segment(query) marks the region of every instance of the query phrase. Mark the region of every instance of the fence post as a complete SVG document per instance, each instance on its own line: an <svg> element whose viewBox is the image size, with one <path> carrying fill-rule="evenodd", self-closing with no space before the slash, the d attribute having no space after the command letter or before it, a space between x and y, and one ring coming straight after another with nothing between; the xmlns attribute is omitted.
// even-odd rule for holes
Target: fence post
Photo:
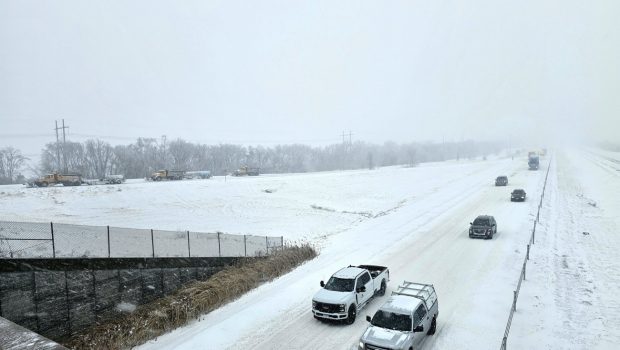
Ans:
<svg viewBox="0 0 620 350"><path fill-rule="evenodd" d="M247 241L245 233L244 236L244 256L247 257Z"/></svg>
<svg viewBox="0 0 620 350"><path fill-rule="evenodd" d="M527 247L527 251L526 256L527 260L529 260L530 246L528 243Z"/></svg>
<svg viewBox="0 0 620 350"><path fill-rule="evenodd" d="M108 224L107 229L107 236L108 252L108 258L112 257L111 256L110 239L110 228Z"/></svg>
<svg viewBox="0 0 620 350"><path fill-rule="evenodd" d="M281 238L281 250L284 250L283 237L282 235Z"/></svg>
<svg viewBox="0 0 620 350"><path fill-rule="evenodd" d="M154 242L154 238L153 229L151 229L151 233L152 249L152 255L153 259L155 257Z"/></svg>
<svg viewBox="0 0 620 350"><path fill-rule="evenodd" d="M53 222L50 222L51 234L52 240L53 258L55 258L55 242L54 233Z"/></svg>
<svg viewBox="0 0 620 350"><path fill-rule="evenodd" d="M221 252L220 234L221 234L220 232L217 232L218 246L218 253L219 257L223 256L221 254Z"/></svg>
<svg viewBox="0 0 620 350"><path fill-rule="evenodd" d="M268 238L269 237L265 236L266 246L266 255L270 255L269 254L268 248L269 250L268 243Z"/></svg>
<svg viewBox="0 0 620 350"><path fill-rule="evenodd" d="M526 261L524 261L523 268L523 280L526 280Z"/></svg>
<svg viewBox="0 0 620 350"><path fill-rule="evenodd" d="M191 257L191 253L190 236L190 232L188 229L187 234L188 251L188 257Z"/></svg>
<svg viewBox="0 0 620 350"><path fill-rule="evenodd" d="M517 294L517 293L516 289L514 292L513 290L513 311L516 311Z"/></svg>

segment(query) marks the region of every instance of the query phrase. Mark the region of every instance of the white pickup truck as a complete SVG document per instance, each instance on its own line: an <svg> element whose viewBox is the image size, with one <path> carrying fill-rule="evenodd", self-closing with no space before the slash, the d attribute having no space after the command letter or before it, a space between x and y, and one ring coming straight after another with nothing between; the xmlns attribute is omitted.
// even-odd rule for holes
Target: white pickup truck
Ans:
<svg viewBox="0 0 620 350"><path fill-rule="evenodd" d="M347 324L351 324L355 321L358 311L368 304L373 297L384 295L386 290L389 279L389 271L387 267L371 265L361 265L359 266L349 266L338 271L329 279L327 283L320 282L322 289L315 294L312 301L312 311L315 318L319 320L345 320Z"/></svg>
<svg viewBox="0 0 620 350"><path fill-rule="evenodd" d="M426 335L433 335L436 330L438 311L438 302L436 293L433 285L410 282L405 281L378 310L373 317L365 317L370 324L360 339L359 350L410 350L417 349Z"/></svg>

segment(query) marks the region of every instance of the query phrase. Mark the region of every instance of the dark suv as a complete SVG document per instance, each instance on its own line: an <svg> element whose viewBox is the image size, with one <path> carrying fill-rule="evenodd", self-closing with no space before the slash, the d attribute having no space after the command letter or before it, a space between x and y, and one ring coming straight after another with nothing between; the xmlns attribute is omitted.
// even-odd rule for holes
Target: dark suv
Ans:
<svg viewBox="0 0 620 350"><path fill-rule="evenodd" d="M470 224L469 233L469 237L472 238L480 237L486 239L492 239L493 235L497 233L497 225L495 220L493 216L485 215L480 215Z"/></svg>
<svg viewBox="0 0 620 350"><path fill-rule="evenodd" d="M511 201L525 201L526 197L526 192L522 189L516 189L512 191L511 196Z"/></svg>
<svg viewBox="0 0 620 350"><path fill-rule="evenodd" d="M509 183L508 182L507 176L498 176L495 181L495 185L498 186L505 186Z"/></svg>

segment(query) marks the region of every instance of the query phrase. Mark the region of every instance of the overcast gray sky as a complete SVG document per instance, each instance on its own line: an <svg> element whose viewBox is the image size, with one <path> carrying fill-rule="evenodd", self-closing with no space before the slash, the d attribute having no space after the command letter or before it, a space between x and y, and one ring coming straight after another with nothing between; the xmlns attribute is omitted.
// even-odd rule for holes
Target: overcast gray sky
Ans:
<svg viewBox="0 0 620 350"><path fill-rule="evenodd" d="M401 142L532 136L534 142L551 137L604 139L618 142L620 92L620 2L559 0L485 1L249 1L52 1L0 0L0 147L13 145L28 153L37 153L44 143L54 140L54 120L64 118L69 127L69 139L80 141L88 135L98 135L114 143L128 143L138 136L178 138L207 143L227 142L272 144L297 142L315 144L338 142L341 131L353 131L353 138L379 143L389 139Z"/></svg>

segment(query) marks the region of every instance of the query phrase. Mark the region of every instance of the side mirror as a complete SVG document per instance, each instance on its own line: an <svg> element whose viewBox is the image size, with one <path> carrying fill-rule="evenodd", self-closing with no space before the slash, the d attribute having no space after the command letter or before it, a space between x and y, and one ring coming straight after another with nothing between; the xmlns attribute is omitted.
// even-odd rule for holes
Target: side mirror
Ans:
<svg viewBox="0 0 620 350"><path fill-rule="evenodd" d="M320 284L320 286L323 287L325 286L324 280L323 282L321 279Z"/></svg>
<svg viewBox="0 0 620 350"><path fill-rule="evenodd" d="M418 326L414 328L413 332L415 333L420 332L424 332L424 328L423 325L418 325Z"/></svg>
<svg viewBox="0 0 620 350"><path fill-rule="evenodd" d="M371 318L368 314L366 317L366 321L369 322L371 322Z"/></svg>
<svg viewBox="0 0 620 350"><path fill-rule="evenodd" d="M357 288L356 292L359 293L367 292L366 291L366 290L365 286L364 286Z"/></svg>
<svg viewBox="0 0 620 350"><path fill-rule="evenodd" d="M470 221L470 225L473 225L472 221L471 223Z"/></svg>

